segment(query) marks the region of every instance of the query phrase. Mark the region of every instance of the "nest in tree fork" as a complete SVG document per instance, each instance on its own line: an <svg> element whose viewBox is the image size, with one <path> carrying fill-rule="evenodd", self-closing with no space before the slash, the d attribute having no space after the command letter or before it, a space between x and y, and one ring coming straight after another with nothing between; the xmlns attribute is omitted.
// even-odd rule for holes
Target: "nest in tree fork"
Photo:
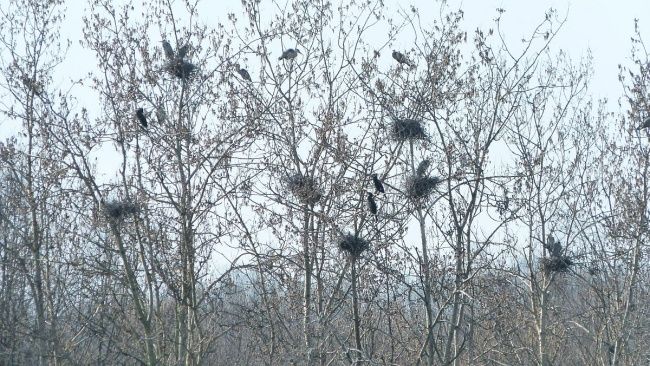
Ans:
<svg viewBox="0 0 650 366"><path fill-rule="evenodd" d="M105 202L103 208L105 213L108 218L118 221L123 219L129 216L135 215L139 213L140 209L139 205L131 202L118 201Z"/></svg>
<svg viewBox="0 0 650 366"><path fill-rule="evenodd" d="M341 237L339 244L339 248L344 251L348 253L354 257L358 256L369 247L369 242L357 236L350 234L346 234Z"/></svg>
<svg viewBox="0 0 650 366"><path fill-rule="evenodd" d="M287 184L288 188L295 197L299 199L303 203L310 204L314 204L321 199L322 195L318 186L314 178L304 176L300 174L296 174L287 178Z"/></svg>
<svg viewBox="0 0 650 366"><path fill-rule="evenodd" d="M193 64L180 58L178 58L169 62L166 67L167 71L173 75L180 79L188 79L196 73L197 67Z"/></svg>
<svg viewBox="0 0 650 366"><path fill-rule="evenodd" d="M417 174L410 177L406 179L406 188L405 190L407 197L413 200L420 200L425 198L429 196L433 190L440 182L440 178L436 177L422 176Z"/></svg>
<svg viewBox="0 0 650 366"><path fill-rule="evenodd" d="M562 256L553 256L546 258L542 258L541 265L544 271L548 273L551 272L567 272L572 265L574 264L570 257L560 255Z"/></svg>
<svg viewBox="0 0 650 366"><path fill-rule="evenodd" d="M394 138L400 141L415 140L422 139L426 139L427 137L426 133L422 124L422 121L413 119L395 119L393 123L392 130L392 134Z"/></svg>

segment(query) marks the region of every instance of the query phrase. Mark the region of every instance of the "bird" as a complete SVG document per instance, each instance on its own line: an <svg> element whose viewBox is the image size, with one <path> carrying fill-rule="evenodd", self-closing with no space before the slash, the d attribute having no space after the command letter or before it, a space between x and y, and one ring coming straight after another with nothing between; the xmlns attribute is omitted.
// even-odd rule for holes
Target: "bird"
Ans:
<svg viewBox="0 0 650 366"><path fill-rule="evenodd" d="M296 56L297 58L298 53L302 53L297 49L290 48L290 49L285 50L282 54L278 59L279 60L284 60L282 59L290 60L295 58Z"/></svg>
<svg viewBox="0 0 650 366"><path fill-rule="evenodd" d="M419 164L416 170L416 175L421 177L424 176L430 165L430 160L426 159L419 163Z"/></svg>
<svg viewBox="0 0 650 366"><path fill-rule="evenodd" d="M178 58L181 59L185 58L189 49L189 45L185 45L178 49L177 54Z"/></svg>
<svg viewBox="0 0 650 366"><path fill-rule="evenodd" d="M172 47L168 41L167 40L163 40L162 43L165 55L169 60L173 60L175 57L175 55Z"/></svg>
<svg viewBox="0 0 650 366"><path fill-rule="evenodd" d="M643 125L640 126L636 129L639 130L646 128L650 128L650 116L644 120Z"/></svg>
<svg viewBox="0 0 650 366"><path fill-rule="evenodd" d="M381 181L378 177L376 173L372 173L372 178L376 191L380 193L384 193L385 191L384 187Z"/></svg>
<svg viewBox="0 0 650 366"><path fill-rule="evenodd" d="M242 78L243 79L247 81L252 81L250 75L246 69L237 67L239 68L238 69L237 71L238 73Z"/></svg>
<svg viewBox="0 0 650 366"><path fill-rule="evenodd" d="M555 239L551 233L547 237L547 241L545 245L545 246L549 251L553 257L560 257L562 249L562 247L559 241L555 240Z"/></svg>
<svg viewBox="0 0 650 366"><path fill-rule="evenodd" d="M561 257L562 247L559 241L556 240L551 250L551 255L555 257Z"/></svg>
<svg viewBox="0 0 650 366"><path fill-rule="evenodd" d="M144 112L143 108L138 108L136 111L136 116L143 127L146 128L148 127L148 123L145 115Z"/></svg>
<svg viewBox="0 0 650 366"><path fill-rule="evenodd" d="M415 65L411 63L404 54L395 50L393 50L392 55L392 56L397 62L401 64L405 64L412 67Z"/></svg>
<svg viewBox="0 0 650 366"><path fill-rule="evenodd" d="M368 192L367 198L367 202L368 208L371 214L376 215L377 213L377 205L374 199L374 195L372 193Z"/></svg>

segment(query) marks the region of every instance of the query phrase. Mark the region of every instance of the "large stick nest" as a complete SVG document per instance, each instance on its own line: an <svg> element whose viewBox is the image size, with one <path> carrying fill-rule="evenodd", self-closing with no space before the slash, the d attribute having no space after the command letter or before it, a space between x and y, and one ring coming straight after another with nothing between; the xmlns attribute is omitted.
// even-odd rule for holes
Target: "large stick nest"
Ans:
<svg viewBox="0 0 650 366"><path fill-rule="evenodd" d="M303 203L310 204L314 204L322 198L322 194L318 185L314 178L304 176L300 174L295 174L287 178L287 186L290 192Z"/></svg>
<svg viewBox="0 0 650 366"><path fill-rule="evenodd" d="M407 178L406 183L405 191L407 197L413 200L421 200L427 198L432 192L435 188L440 182L440 178L436 177L422 176L417 174Z"/></svg>
<svg viewBox="0 0 650 366"><path fill-rule="evenodd" d="M177 58L168 62L166 66L167 71L176 77L180 79L188 79L194 75L197 71L197 67L193 64L181 58Z"/></svg>
<svg viewBox="0 0 650 366"><path fill-rule="evenodd" d="M105 215L109 218L116 221L120 221L129 216L137 215L140 211L139 205L135 203L122 201L112 201L110 202L106 202L103 207Z"/></svg>
<svg viewBox="0 0 650 366"><path fill-rule="evenodd" d="M357 257L367 249L369 248L369 242L357 236L348 233L342 236L339 241L339 248L354 257Z"/></svg>
<svg viewBox="0 0 650 366"><path fill-rule="evenodd" d="M392 126L392 134L395 139L401 141L413 140L426 139L427 137L426 133L422 124L422 121L413 119L395 119Z"/></svg>
<svg viewBox="0 0 650 366"><path fill-rule="evenodd" d="M543 269L546 273L554 272L559 273L568 271L570 267L574 264L570 257L561 255L559 256L553 256L545 258L542 258L541 265Z"/></svg>

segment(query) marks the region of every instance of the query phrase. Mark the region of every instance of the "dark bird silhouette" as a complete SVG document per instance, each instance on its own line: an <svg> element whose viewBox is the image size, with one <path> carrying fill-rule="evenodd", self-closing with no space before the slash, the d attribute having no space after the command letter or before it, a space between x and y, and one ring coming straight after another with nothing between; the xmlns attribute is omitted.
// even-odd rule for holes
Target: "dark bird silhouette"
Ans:
<svg viewBox="0 0 650 366"><path fill-rule="evenodd" d="M169 60L173 60L175 57L175 55L172 47L168 41L163 39L162 44L165 55Z"/></svg>
<svg viewBox="0 0 650 366"><path fill-rule="evenodd" d="M250 75L246 69L242 68L238 68L237 72L242 78L243 79L247 81L252 81Z"/></svg>
<svg viewBox="0 0 650 366"><path fill-rule="evenodd" d="M553 257L560 257L561 255L562 247L559 241L556 240L552 235L553 234L549 234L545 246L549 251Z"/></svg>
<svg viewBox="0 0 650 366"><path fill-rule="evenodd" d="M297 49L294 49L290 48L290 49L285 50L282 54L278 59L279 60L284 60L282 59L290 60L295 58L296 56L297 58L298 53L302 53Z"/></svg>
<svg viewBox="0 0 650 366"><path fill-rule="evenodd" d="M189 45L185 45L178 49L177 54L178 58L181 59L185 58L187 54L189 49Z"/></svg>
<svg viewBox="0 0 650 366"><path fill-rule="evenodd" d="M639 130L646 128L650 128L650 116L646 118L641 126L640 126L636 129Z"/></svg>
<svg viewBox="0 0 650 366"><path fill-rule="evenodd" d="M419 164L416 170L416 175L421 177L424 176L428 169L430 165L430 160L426 159L419 163Z"/></svg>
<svg viewBox="0 0 650 366"><path fill-rule="evenodd" d="M392 56L397 62L401 64L405 64L411 67L412 67L415 65L409 61L405 55L393 49Z"/></svg>
<svg viewBox="0 0 650 366"><path fill-rule="evenodd" d="M368 208L371 214L376 215L377 213L377 205L374 199L374 197L372 193L368 192L367 198L367 202Z"/></svg>
<svg viewBox="0 0 650 366"><path fill-rule="evenodd" d="M143 127L146 128L148 127L148 123L145 115L144 112L143 108L138 108L136 111L136 116Z"/></svg>
<svg viewBox="0 0 650 366"><path fill-rule="evenodd" d="M377 192L384 193L385 191L384 187L381 181L378 177L376 173L372 173L372 178L375 188Z"/></svg>

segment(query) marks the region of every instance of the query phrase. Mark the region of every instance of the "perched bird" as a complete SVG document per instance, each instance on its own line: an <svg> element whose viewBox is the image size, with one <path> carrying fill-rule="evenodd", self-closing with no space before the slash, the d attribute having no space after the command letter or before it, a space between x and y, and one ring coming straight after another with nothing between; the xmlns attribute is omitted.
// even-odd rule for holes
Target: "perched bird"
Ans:
<svg viewBox="0 0 650 366"><path fill-rule="evenodd" d="M409 61L405 55L393 49L392 56L397 62L401 64L405 64L411 67L412 67L415 65Z"/></svg>
<svg viewBox="0 0 650 366"><path fill-rule="evenodd" d="M242 78L243 79L247 81L252 81L250 75L247 70L243 68L239 68L239 65L237 71L238 73Z"/></svg>
<svg viewBox="0 0 650 366"><path fill-rule="evenodd" d="M302 53L297 49L294 49L290 48L290 49L285 50L282 54L278 59L279 60L284 60L282 59L290 60L295 58L296 56L297 58L298 53Z"/></svg>
<svg viewBox="0 0 650 366"><path fill-rule="evenodd" d="M144 112L143 108L138 108L136 111L136 116L143 127L146 128L148 127L148 123L145 115Z"/></svg>
<svg viewBox="0 0 650 366"><path fill-rule="evenodd" d="M384 187L381 181L378 177L376 173L372 173L372 178L375 188L377 192L383 193L385 192Z"/></svg>
<svg viewBox="0 0 650 366"><path fill-rule="evenodd" d="M640 126L636 129L639 130L646 128L650 128L650 116L644 120L643 125Z"/></svg>
<svg viewBox="0 0 650 366"><path fill-rule="evenodd" d="M562 247L559 241L556 240L551 250L551 255L555 257L561 257Z"/></svg>
<svg viewBox="0 0 650 366"><path fill-rule="evenodd" d="M424 176L430 165L430 160L426 159L419 163L419 164L416 170L416 175L422 177L420 176Z"/></svg>
<svg viewBox="0 0 650 366"><path fill-rule="evenodd" d="M178 58L182 59L186 56L189 49L189 45L185 45L178 49L177 54Z"/></svg>
<svg viewBox="0 0 650 366"><path fill-rule="evenodd" d="M553 257L560 257L561 255L562 247L559 241L555 240L555 238L551 235L553 234L549 234L545 246L549 251Z"/></svg>
<svg viewBox="0 0 650 366"><path fill-rule="evenodd" d="M374 197L372 193L368 192L367 198L367 202L368 208L371 214L376 215L377 213L377 205L374 199Z"/></svg>
<svg viewBox="0 0 650 366"><path fill-rule="evenodd" d="M166 57L170 60L173 60L175 57L175 55L172 47L168 41L163 39L162 44Z"/></svg>

